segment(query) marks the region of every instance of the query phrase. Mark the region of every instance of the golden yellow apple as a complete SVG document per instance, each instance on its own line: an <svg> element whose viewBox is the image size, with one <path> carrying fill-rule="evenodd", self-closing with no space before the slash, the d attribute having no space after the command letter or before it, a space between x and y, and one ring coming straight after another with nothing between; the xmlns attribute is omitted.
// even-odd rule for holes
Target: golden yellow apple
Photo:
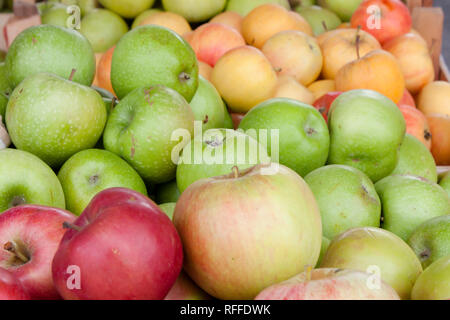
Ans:
<svg viewBox="0 0 450 320"><path fill-rule="evenodd" d="M450 83L443 81L436 81L428 84L424 87L418 97L417 106L424 114L444 114L450 117Z"/></svg>
<svg viewBox="0 0 450 320"><path fill-rule="evenodd" d="M328 79L324 80L319 80L314 82L308 86L308 88L313 94L316 100L318 99L327 93L336 91L335 81L333 80Z"/></svg>

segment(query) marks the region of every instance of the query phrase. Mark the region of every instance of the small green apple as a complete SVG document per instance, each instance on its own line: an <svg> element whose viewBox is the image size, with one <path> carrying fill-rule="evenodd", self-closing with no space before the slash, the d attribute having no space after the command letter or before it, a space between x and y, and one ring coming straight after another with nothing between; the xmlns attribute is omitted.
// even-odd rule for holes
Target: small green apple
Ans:
<svg viewBox="0 0 450 320"><path fill-rule="evenodd" d="M66 161L60 170L58 176L64 191L67 209L76 215L80 215L95 195L106 189L116 187L121 187L131 189L147 195L145 183L135 170L124 160L109 151L96 149L90 149L79 152Z"/></svg>
<svg viewBox="0 0 450 320"><path fill-rule="evenodd" d="M163 10L155 8L154 9L150 9L143 12L136 17L133 22L131 26L132 30L133 29L139 26L142 21L143 21L150 16Z"/></svg>
<svg viewBox="0 0 450 320"><path fill-rule="evenodd" d="M55 74L67 79L70 77L72 70L76 70L73 81L89 86L91 85L94 78L96 66L94 52L88 40L78 32L70 29L51 25L42 25L28 28L17 36L11 45L6 58L6 64L10 88L14 88L27 77L31 75L43 72L47 72Z"/></svg>
<svg viewBox="0 0 450 320"><path fill-rule="evenodd" d="M177 202L181 194L178 188L176 180L172 180L172 181L166 183L160 184L156 186L156 202L160 204L165 203Z"/></svg>
<svg viewBox="0 0 450 320"><path fill-rule="evenodd" d="M113 12L105 9L95 9L87 13L81 21L81 27L80 31L90 42L93 48L94 52L99 53L105 52L116 44L124 34L128 33L128 26L124 20L120 16Z"/></svg>
<svg viewBox="0 0 450 320"><path fill-rule="evenodd" d="M426 221L414 230L408 241L409 244L413 249L420 260L424 269L442 257L450 255L450 215L444 215Z"/></svg>
<svg viewBox="0 0 450 320"><path fill-rule="evenodd" d="M349 21L351 18L353 14L359 6L363 0L318 0L318 4L323 7L328 9L334 12L344 21Z"/></svg>
<svg viewBox="0 0 450 320"><path fill-rule="evenodd" d="M311 26L315 35L317 36L327 31L335 30L342 22L338 16L333 12L329 10L323 8L319 6L313 6L299 6L295 9L302 17L306 19Z"/></svg>
<svg viewBox="0 0 450 320"><path fill-rule="evenodd" d="M53 6L49 7L44 10L43 11L41 15L41 20L42 24L48 24L63 27L67 27L67 23L70 16L67 12L67 6L59 3L55 3Z"/></svg>
<svg viewBox="0 0 450 320"><path fill-rule="evenodd" d="M177 147L181 150L189 141L194 129L194 113L184 98L174 90L160 85L150 87L138 88L125 97L114 109L110 114L104 134L104 145L106 149L115 153L123 158L132 165L146 182L153 183L162 183L167 182L175 178L176 166L172 150ZM178 140L179 136L175 136L178 130L184 139L184 134L190 135L188 139Z"/></svg>
<svg viewBox="0 0 450 320"><path fill-rule="evenodd" d="M159 84L166 86L178 92L190 103L198 87L198 65L195 53L186 41L174 32L162 27L154 25L145 25L134 29L129 32L120 40L115 49L113 54L111 72L111 79L114 90L120 100L133 90L137 88Z"/></svg>
<svg viewBox="0 0 450 320"><path fill-rule="evenodd" d="M35 204L56 207L64 209L65 205L64 193L60 183L55 174L44 162L37 157L27 152L14 149L4 149L0 151L0 213L12 207L24 204Z"/></svg>
<svg viewBox="0 0 450 320"><path fill-rule="evenodd" d="M144 11L152 7L155 1L156 0L119 0L121 1L115 0L99 0L100 3L106 8L115 12L125 18L134 18Z"/></svg>
<svg viewBox="0 0 450 320"><path fill-rule="evenodd" d="M177 203L172 202L171 203L167 203L161 204L159 206L161 209L172 221L174 212L176 204Z"/></svg>
<svg viewBox="0 0 450 320"><path fill-rule="evenodd" d="M225 103L223 103L224 111L224 121L223 128L228 129L234 129L234 125L233 120L231 116Z"/></svg>
<svg viewBox="0 0 450 320"><path fill-rule="evenodd" d="M390 174L397 175L413 175L422 177L436 183L438 178L436 164L432 154L424 144L412 135L406 134L399 151L399 157L397 165L393 172Z"/></svg>
<svg viewBox="0 0 450 320"><path fill-rule="evenodd" d="M8 81L7 74L6 66L4 62L3 62L1 63L0 64L0 115L4 121L5 117L6 107L8 102L9 96L10 95L12 90L11 89Z"/></svg>
<svg viewBox="0 0 450 320"><path fill-rule="evenodd" d="M439 185L446 191L450 198L450 171L446 171L448 172L444 173L440 179Z"/></svg>
<svg viewBox="0 0 450 320"><path fill-rule="evenodd" d="M304 176L310 172L324 165L327 161L330 140L328 128L323 116L313 107L296 100L284 98L277 98L268 100L251 109L242 120L239 126L240 129L249 130L256 130L256 133L261 130L269 130L270 140L269 138L261 140L261 136L259 133L254 137L259 139L262 144L267 146L268 154L274 157L273 151L279 151L279 162L284 165L296 171L299 175ZM279 130L279 141L272 141L272 134Z"/></svg>
<svg viewBox="0 0 450 320"><path fill-rule="evenodd" d="M53 167L58 167L74 154L82 150L94 147L101 135L105 126L107 114L105 106L101 97L95 90L52 74L40 73L31 76L22 81L13 92L7 106L6 115L6 123L12 141L17 148L30 152L38 156L45 162Z"/></svg>
<svg viewBox="0 0 450 320"><path fill-rule="evenodd" d="M376 227L380 227L381 209L381 203L374 186L371 180L362 172L352 167L336 165L329 165L315 170L307 175L305 179L312 191L319 205L322 218L323 235L330 239L351 228L369 226Z"/></svg>
<svg viewBox="0 0 450 320"><path fill-rule="evenodd" d="M412 300L450 300L450 254L445 257L443 257L432 264L420 275L416 282L412 291Z"/></svg>
<svg viewBox="0 0 450 320"><path fill-rule="evenodd" d="M396 167L398 160L398 150L404 138L406 130L406 123L400 110L390 99L377 92L369 90L353 90L341 94L333 103L329 112L329 123L331 142L329 160L329 164L341 164L351 166L361 170L375 182L389 175Z"/></svg>
<svg viewBox="0 0 450 320"><path fill-rule="evenodd" d="M184 17L190 22L202 22L208 20L224 10L227 0L162 0L162 4L165 10L176 13Z"/></svg>
<svg viewBox="0 0 450 320"><path fill-rule="evenodd" d="M242 16L245 16L251 11L255 8L261 5L269 3L278 4L286 8L286 9L290 9L290 5L289 0L229 0L226 7L226 11L233 11L238 13Z"/></svg>

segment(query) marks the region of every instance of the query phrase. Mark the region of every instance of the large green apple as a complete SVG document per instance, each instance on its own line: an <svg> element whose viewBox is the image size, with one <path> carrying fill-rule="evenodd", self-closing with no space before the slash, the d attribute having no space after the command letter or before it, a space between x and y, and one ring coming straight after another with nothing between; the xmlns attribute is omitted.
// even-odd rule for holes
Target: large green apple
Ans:
<svg viewBox="0 0 450 320"><path fill-rule="evenodd" d="M327 125L323 117L316 109L311 106L292 99L282 98L278 98L265 101L257 106L250 110L240 123L239 128L245 130L250 134L252 129L256 131L256 136L262 144L267 146L268 151L274 161L275 152L279 153L279 162L284 165L292 169L302 176L324 165L326 162L328 155L330 139ZM275 133L279 129L279 141L275 140L273 142L271 133ZM268 130L267 136L263 134L261 138L261 130Z"/></svg>
<svg viewBox="0 0 450 320"><path fill-rule="evenodd" d="M4 122L5 116L6 108L11 90L8 80L6 66L4 62L0 63L0 115Z"/></svg>
<svg viewBox="0 0 450 320"><path fill-rule="evenodd" d="M194 127L194 113L184 98L174 90L160 85L150 87L138 88L125 97L114 109L110 114L104 134L104 145L106 149L119 155L132 165L145 180L150 183L162 183L167 182L175 178L176 166L173 155L173 149L177 147L181 150L190 140ZM178 140L181 135L182 141Z"/></svg>
<svg viewBox="0 0 450 320"><path fill-rule="evenodd" d="M200 22L205 21L213 17L219 13L224 10L227 0L162 0L162 5L166 11L174 12L186 18L190 22Z"/></svg>
<svg viewBox="0 0 450 320"><path fill-rule="evenodd" d="M88 40L78 32L70 29L51 25L42 25L34 27L28 28L17 36L11 45L6 58L6 64L10 87L15 88L22 80L31 75L43 72L47 72L55 74L67 79L69 78L73 70L76 70L72 80L85 85L90 86L94 78L96 66L94 52Z"/></svg>
<svg viewBox="0 0 450 320"><path fill-rule="evenodd" d="M409 244L413 249L420 260L424 269L434 262L442 257L450 255L450 215L444 215L426 221L414 230L408 241Z"/></svg>
<svg viewBox="0 0 450 320"><path fill-rule="evenodd" d="M369 90L352 90L342 94L333 102L329 114L329 124L331 140L330 153L328 160L330 164L341 164L355 167L361 170L375 182L389 175L396 167L398 160L398 150L404 138L406 130L406 124L403 116L398 107L388 98L377 92Z"/></svg>
<svg viewBox="0 0 450 320"><path fill-rule="evenodd" d="M104 52L115 45L119 41L122 36L128 32L128 26L124 20L120 16L113 12L105 9L94 9L84 16L84 17L81 21L81 27L80 31L90 42L95 52L99 53Z"/></svg>
<svg viewBox="0 0 450 320"><path fill-rule="evenodd" d="M63 188L65 196L67 209L76 215L80 215L95 195L106 189L116 187L121 187L131 189L147 195L145 183L135 170L124 160L109 151L96 149L88 149L80 152L74 155L68 160L64 164L58 174L59 179Z"/></svg>
<svg viewBox="0 0 450 320"><path fill-rule="evenodd" d="M328 31L336 29L342 22L338 16L333 12L329 10L323 8L319 6L298 6L295 10L304 18L305 18L312 28L314 33L316 36Z"/></svg>
<svg viewBox="0 0 450 320"><path fill-rule="evenodd" d="M410 176L393 175L387 177L376 183L375 187L382 201L383 222L382 227L394 233L406 241L417 227L424 222L435 217L450 214L450 199L444 190L438 185L420 177Z"/></svg>
<svg viewBox="0 0 450 320"><path fill-rule="evenodd" d="M37 204L61 208L65 209L65 202L63 190L60 183L55 174L44 162L37 157L27 152L14 149L4 149L0 151L0 213L12 207L24 204Z"/></svg>
<svg viewBox="0 0 450 320"><path fill-rule="evenodd" d="M444 173L440 179L439 185L446 191L450 198L450 171L449 171L445 173Z"/></svg>
<svg viewBox="0 0 450 320"><path fill-rule="evenodd" d="M255 8L261 5L269 3L278 4L286 8L286 9L290 9L290 7L289 0L229 0L226 7L226 11L233 11L238 13L243 16L245 16L251 11Z"/></svg>
<svg viewBox="0 0 450 320"><path fill-rule="evenodd" d="M210 129L204 133L200 140L196 137L188 144L184 148L177 168L176 177L178 188L181 193L190 185L200 179L224 175L230 173L235 166L240 170L245 170L261 162L266 163L271 162L265 147L257 142L254 138L241 132L228 129Z"/></svg>
<svg viewBox="0 0 450 320"><path fill-rule="evenodd" d="M111 79L114 90L117 95L121 99L133 90L141 87L159 84L166 86L177 91L189 102L190 102L198 88L198 65L195 53L186 41L174 32L163 27L152 25L146 25L134 29L121 38L113 53L111 72Z"/></svg>
<svg viewBox="0 0 450 320"><path fill-rule="evenodd" d="M438 260L428 267L420 276L417 280L412 291L412 300L450 300L450 254Z"/></svg>
<svg viewBox="0 0 450 320"><path fill-rule="evenodd" d="M100 3L106 8L115 12L125 18L134 18L144 11L152 7L155 1L156 0L99 0Z"/></svg>
<svg viewBox="0 0 450 320"><path fill-rule="evenodd" d="M436 183L438 178L436 164L432 154L424 144L412 135L406 134L399 151L399 157L397 165L392 174L395 175L413 175L422 177Z"/></svg>
<svg viewBox="0 0 450 320"><path fill-rule="evenodd" d="M54 5L44 9L41 15L41 20L42 24L48 24L63 27L68 27L67 23L70 16L67 12L67 6L63 4L57 3L54 4Z"/></svg>
<svg viewBox="0 0 450 320"><path fill-rule="evenodd" d="M351 18L353 14L359 6L363 0L318 0L318 4L323 7L328 9L334 12L344 21L349 21Z"/></svg>
<svg viewBox="0 0 450 320"><path fill-rule="evenodd" d="M139 26L142 21L143 21L150 16L156 13L161 12L162 12L162 10L157 8L153 8L145 11L138 15L134 20L131 26L132 30L133 29Z"/></svg>
<svg viewBox="0 0 450 320"><path fill-rule="evenodd" d="M362 172L352 167L336 165L330 165L315 170L307 175L305 179L314 194L319 206L322 218L323 235L330 239L351 228L369 226L376 227L380 227L381 207L381 203L374 186L371 180Z"/></svg>
<svg viewBox="0 0 450 320"><path fill-rule="evenodd" d="M107 114L104 103L100 95L93 89L48 73L40 73L31 76L22 81L13 92L7 106L6 115L6 123L12 141L17 148L30 152L38 156L52 167L58 167L74 154L82 150L94 147L101 135L105 126Z"/></svg>
<svg viewBox="0 0 450 320"><path fill-rule="evenodd" d="M329 246L320 266L322 268L333 268L352 269L361 271L374 273L374 276L379 275L381 279L394 288L402 299L409 299L411 291L416 280L422 271L421 263L412 250L403 240L392 233L382 229L370 227L358 228L348 230L334 239Z"/></svg>
<svg viewBox="0 0 450 320"><path fill-rule="evenodd" d="M156 201L158 204L167 203L177 202L181 194L178 188L176 180L172 180L172 181L166 183L160 184L156 186Z"/></svg>

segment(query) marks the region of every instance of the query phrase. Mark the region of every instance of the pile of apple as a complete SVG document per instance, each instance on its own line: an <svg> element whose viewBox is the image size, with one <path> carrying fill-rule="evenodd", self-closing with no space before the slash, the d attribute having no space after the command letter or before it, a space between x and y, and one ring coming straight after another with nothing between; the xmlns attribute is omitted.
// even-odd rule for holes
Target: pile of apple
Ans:
<svg viewBox="0 0 450 320"><path fill-rule="evenodd" d="M26 29L13 41L0 70L0 299L294 299L450 299L450 172L438 174L437 165L450 165L450 82L434 82L435 72L426 42L412 27L410 12L400 0L338 0L306 1L264 0L164 0L154 9L154 0L64 0L38 3L43 25ZM81 27L73 29L73 20L68 6L75 4L81 8ZM375 5L381 10L379 15L371 12Z"/></svg>

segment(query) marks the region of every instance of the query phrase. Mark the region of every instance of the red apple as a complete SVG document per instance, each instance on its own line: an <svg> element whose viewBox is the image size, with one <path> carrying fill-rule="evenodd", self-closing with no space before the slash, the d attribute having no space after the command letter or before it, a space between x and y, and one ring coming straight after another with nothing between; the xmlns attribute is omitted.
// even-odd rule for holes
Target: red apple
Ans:
<svg viewBox="0 0 450 320"><path fill-rule="evenodd" d="M186 273L182 271L176 281L174 285L171 289L167 295L164 300L209 300L212 298L201 289L188 277Z"/></svg>
<svg viewBox="0 0 450 320"><path fill-rule="evenodd" d="M412 19L409 11L406 5L399 0L365 0L360 5L351 18L351 26L355 28L359 26L364 30L372 34L382 44L392 39L409 32L412 27Z"/></svg>
<svg viewBox="0 0 450 320"><path fill-rule="evenodd" d="M414 99L410 92L406 89L405 89L403 97L401 99L398 104L399 106L404 105L408 105L412 107L416 108L416 104Z"/></svg>
<svg viewBox="0 0 450 320"><path fill-rule="evenodd" d="M429 126L428 121L425 115L419 110L409 105L400 105L399 108L403 115L405 119L406 123L406 132L412 135L418 139L430 150L432 146L432 137L431 130Z"/></svg>
<svg viewBox="0 0 450 320"><path fill-rule="evenodd" d="M12 208L0 214L0 244L3 249L0 253L0 266L11 272L20 282L32 299L56 299L60 298L58 293L54 287L51 270L52 260L60 242L66 230L62 226L63 222L73 222L76 217L67 211L59 209L34 205L26 205Z"/></svg>
<svg viewBox="0 0 450 320"><path fill-rule="evenodd" d="M153 201L137 192L122 188L111 188L97 194L79 218L71 225L66 225L69 229L61 241L60 246L54 257L52 269L55 286L64 299L94 300L98 299L115 300L144 300L155 299L162 300L173 286L181 270L183 257L182 246L179 236L170 220Z"/></svg>
<svg viewBox="0 0 450 320"><path fill-rule="evenodd" d="M8 271L6 269L0 268L0 300L29 300L30 297L23 287L14 275L13 275Z"/></svg>
<svg viewBox="0 0 450 320"><path fill-rule="evenodd" d="M268 287L257 296L255 300L399 300L400 298L394 289L385 283L375 278L377 276L354 270L344 269L323 268L304 272L293 278L284 282Z"/></svg>
<svg viewBox="0 0 450 320"><path fill-rule="evenodd" d="M342 94L342 92L328 92L313 103L313 106L323 115L324 119L328 122L328 113L334 100Z"/></svg>

